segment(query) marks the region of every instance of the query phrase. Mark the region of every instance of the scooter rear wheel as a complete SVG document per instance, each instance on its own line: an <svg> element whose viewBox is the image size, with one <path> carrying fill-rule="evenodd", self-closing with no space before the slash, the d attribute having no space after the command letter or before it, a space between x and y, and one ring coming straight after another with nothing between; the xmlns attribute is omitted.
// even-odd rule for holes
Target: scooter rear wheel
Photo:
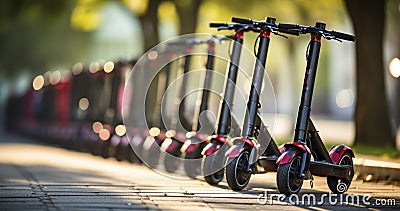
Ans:
<svg viewBox="0 0 400 211"><path fill-rule="evenodd" d="M341 194L347 191L350 186L352 179L343 179L331 176L328 176L327 179L327 183L329 188L332 192L337 194ZM340 159L338 163L340 165L347 165L351 166L350 174L350 178L353 178L354 174L354 170L352 156L349 152L344 152Z"/></svg>
<svg viewBox="0 0 400 211"><path fill-rule="evenodd" d="M292 194L297 194L300 190L302 186L303 182L303 179L299 178L298 177L300 169L301 161L301 156L297 155L288 163L281 165L278 166L277 173L276 178L277 176L277 186L280 193L287 195L285 196L289 196Z"/></svg>
<svg viewBox="0 0 400 211"><path fill-rule="evenodd" d="M246 151L244 151L240 153L238 157L232 159L232 158L228 159L228 164L226 167L226 179L228 184L231 189L235 191L239 191L245 188L249 182L251 177L251 172L248 172L249 158L249 153Z"/></svg>

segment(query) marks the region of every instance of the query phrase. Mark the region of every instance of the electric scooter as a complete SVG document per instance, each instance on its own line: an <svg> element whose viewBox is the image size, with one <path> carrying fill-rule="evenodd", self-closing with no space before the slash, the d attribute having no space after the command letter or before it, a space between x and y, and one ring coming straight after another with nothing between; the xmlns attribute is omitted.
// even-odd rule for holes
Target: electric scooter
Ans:
<svg viewBox="0 0 400 211"><path fill-rule="evenodd" d="M215 27L219 30L234 30L235 34L233 38L233 44L229 67L227 74L228 76L225 82L225 88L223 98L220 105L218 119L215 132L212 136L208 137L205 143L208 143L203 149L201 153L203 156L201 167L206 182L212 185L217 185L223 178L224 174L225 154L231 145L230 136L236 137L236 136L240 135L240 127L235 119L231 115L231 109L233 105L233 100L238 72L238 66L241 54L244 32L248 31L250 27L240 24L210 23L210 27Z"/></svg>
<svg viewBox="0 0 400 211"><path fill-rule="evenodd" d="M276 170L277 166L275 163L281 153L274 140L273 140L258 111L261 107L260 100L260 95L264 74L264 69L268 52L271 32L276 35L284 36L279 33L296 34L288 31L279 30L275 22L275 18L268 17L266 21L257 21L239 18L232 18L232 21L248 25L253 28L253 31L260 32L259 36L260 40L258 46L257 58L254 69L251 88L247 103L247 108L241 136L233 139L233 145L226 153L227 160L226 167L226 177L228 185L232 190L239 191L246 187L250 180L252 174Z"/></svg>
<svg viewBox="0 0 400 211"><path fill-rule="evenodd" d="M208 40L203 41L208 44L208 53L206 65L206 72L204 76L203 86L203 90L198 94L195 112L193 120L193 124L192 131L186 134L187 139L181 149L184 159L184 169L187 175L191 178L195 178L201 174L201 169L198 167L201 166L201 153L203 149L207 144L206 139L207 135L213 134L214 128L214 122L208 119L206 115L201 115L208 110L208 106L211 83L214 65L215 55L214 57L215 49L215 44L231 38L227 37L221 37L213 36Z"/></svg>
<svg viewBox="0 0 400 211"><path fill-rule="evenodd" d="M168 120L161 118L161 110L166 110L166 100L163 101L163 97L165 93L168 88L168 84L173 64L171 60L165 67L158 75L158 88L156 98L156 105L154 109L153 122L154 126L150 128L146 137L143 145L144 151L143 159L145 164L147 164L150 168L154 168L158 165L161 153L160 147L165 139L165 134L166 128L164 122L168 122ZM172 52L166 52L168 59L169 60L173 57L171 56Z"/></svg>
<svg viewBox="0 0 400 211"><path fill-rule="evenodd" d="M331 191L335 193L342 193L346 192L350 185L354 174L353 161L354 153L351 148L341 145L334 147L328 152L323 143L310 117L311 104L321 44L322 37L328 40L335 40L339 41L343 40L355 42L355 37L351 35L325 29L325 23L317 22L315 26L305 26L289 24L279 24L277 28L303 34L310 34L311 38L307 50L307 63L302 92L301 101L296 122L294 141L284 144L284 151L277 161L278 166L277 173L277 184L279 191L287 196L298 193L302 186L304 180L311 180L312 187L313 175L318 176L327 177L327 182Z"/></svg>
<svg viewBox="0 0 400 211"><path fill-rule="evenodd" d="M160 146L165 153L163 164L165 169L168 173L172 173L176 171L179 167L180 163L180 158L182 154L180 150L186 138L185 134L192 127L191 123L185 115L185 97L187 86L187 76L185 76L189 71L190 64L192 56L191 55L193 44L195 44L199 41L194 39L192 40L188 40L183 43L175 43L177 44L184 45L186 55L184 57L183 71L177 75L182 75L183 77L180 84L176 86L176 90L177 96L175 100L175 108L178 110L172 112L173 116L170 120L169 126L169 130L165 132L165 139ZM177 113L179 115L173 115ZM178 70L183 69L179 68Z"/></svg>

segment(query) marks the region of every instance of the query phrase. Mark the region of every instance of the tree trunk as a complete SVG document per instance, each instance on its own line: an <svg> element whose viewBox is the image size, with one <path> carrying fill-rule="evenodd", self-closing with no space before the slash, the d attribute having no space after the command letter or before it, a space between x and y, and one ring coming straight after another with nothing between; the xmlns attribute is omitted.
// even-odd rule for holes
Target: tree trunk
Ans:
<svg viewBox="0 0 400 211"><path fill-rule="evenodd" d="M141 25L143 37L144 47L143 51L146 52L150 49L160 43L159 36L159 32L158 27L159 23L158 16L158 10L160 3L161 5L162 0L148 0L147 11L143 15L139 16L139 18ZM159 77L154 78L152 83L147 91L146 95L145 110L146 121L151 124L151 120L154 119L153 114L154 108L156 104L156 99L151 96L156 96L157 90L156 85ZM145 91L147 90L142 90Z"/></svg>
<svg viewBox="0 0 400 211"><path fill-rule="evenodd" d="M158 27L159 23L158 16L158 9L160 4L162 0L149 0L147 8L147 11L142 15L139 18L141 25L144 42L144 52L148 51L150 49L159 43L159 32Z"/></svg>
<svg viewBox="0 0 400 211"><path fill-rule="evenodd" d="M197 25L198 20L198 14L200 6L202 2L202 0L185 0L183 1L174 1L179 19L179 34L183 35L184 34L194 33Z"/></svg>
<svg viewBox="0 0 400 211"><path fill-rule="evenodd" d="M355 140L355 145L381 146L395 146L395 141L390 122L388 105L385 88L383 56L383 38L385 18L385 0L345 0L346 5L353 22L356 38L357 82L357 98L355 116L356 133Z"/></svg>

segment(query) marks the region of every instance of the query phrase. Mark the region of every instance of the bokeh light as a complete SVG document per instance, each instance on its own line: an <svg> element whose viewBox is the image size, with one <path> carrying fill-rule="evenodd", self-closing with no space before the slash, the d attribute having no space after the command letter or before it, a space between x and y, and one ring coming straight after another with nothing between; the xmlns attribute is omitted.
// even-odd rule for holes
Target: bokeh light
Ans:
<svg viewBox="0 0 400 211"><path fill-rule="evenodd" d="M41 89L44 85L44 77L41 75L37 76L36 76L33 81L33 89L36 90L36 91Z"/></svg>
<svg viewBox="0 0 400 211"><path fill-rule="evenodd" d="M102 123L97 121L98 122L94 122L92 125L92 129L95 133L99 133L103 128L103 124Z"/></svg>
<svg viewBox="0 0 400 211"><path fill-rule="evenodd" d="M113 71L114 67L114 63L111 61L110 61L104 64L104 72L109 73Z"/></svg>
<svg viewBox="0 0 400 211"><path fill-rule="evenodd" d="M81 98L79 101L79 108L84 111L88 109L89 105L89 100L86 98Z"/></svg>
<svg viewBox="0 0 400 211"><path fill-rule="evenodd" d="M72 71L73 75L79 75L83 70L83 64L81 63L77 63L73 66Z"/></svg>
<svg viewBox="0 0 400 211"><path fill-rule="evenodd" d="M155 51L150 51L147 55L147 56L149 60L153 60L157 59L158 55L159 54Z"/></svg>
<svg viewBox="0 0 400 211"><path fill-rule="evenodd" d="M125 135L126 131L126 127L123 125L117 125L115 129L115 133L119 136L121 136Z"/></svg>
<svg viewBox="0 0 400 211"><path fill-rule="evenodd" d="M354 102L355 96L354 97L354 92L350 89L344 89L340 91L339 91L336 96L336 103L339 108L344 108L352 106Z"/></svg>
<svg viewBox="0 0 400 211"><path fill-rule="evenodd" d="M61 81L61 72L57 70L58 71L54 71L50 76L50 84L55 85Z"/></svg>
<svg viewBox="0 0 400 211"><path fill-rule="evenodd" d="M108 108L105 113L107 117L112 118L115 116L115 110L112 108Z"/></svg>
<svg viewBox="0 0 400 211"><path fill-rule="evenodd" d="M110 138L110 134L109 130L108 130L104 128L99 131L99 136L101 140L105 141L109 139Z"/></svg>
<svg viewBox="0 0 400 211"><path fill-rule="evenodd" d="M89 71L92 73L97 73L95 72L99 71L100 67L100 64L97 62L94 62L90 64L89 67Z"/></svg>
<svg viewBox="0 0 400 211"><path fill-rule="evenodd" d="M392 76L396 78L400 77L400 59L398 58L394 58L390 61L389 66L389 71Z"/></svg>
<svg viewBox="0 0 400 211"><path fill-rule="evenodd" d="M150 136L156 137L157 136L160 134L160 129L157 127L152 127L149 131Z"/></svg>

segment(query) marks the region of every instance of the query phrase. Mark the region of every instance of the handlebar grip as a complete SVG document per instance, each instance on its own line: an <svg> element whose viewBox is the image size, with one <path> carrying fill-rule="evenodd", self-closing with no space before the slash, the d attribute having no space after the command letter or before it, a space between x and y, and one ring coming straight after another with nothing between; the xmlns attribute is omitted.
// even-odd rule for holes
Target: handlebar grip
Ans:
<svg viewBox="0 0 400 211"><path fill-rule="evenodd" d="M300 35L299 31L291 30L283 29L279 29L278 27L278 31L282 33L293 35L298 36Z"/></svg>
<svg viewBox="0 0 400 211"><path fill-rule="evenodd" d="M295 24L289 24L279 23L278 25L278 29L281 30L289 31L292 30L300 29L300 26Z"/></svg>
<svg viewBox="0 0 400 211"><path fill-rule="evenodd" d="M237 23L247 24L251 24L254 22L250 19L246 19L234 17L233 16L231 21Z"/></svg>
<svg viewBox="0 0 400 211"><path fill-rule="evenodd" d="M224 27L225 27L229 24L223 23L210 23L209 27L210 26L211 28Z"/></svg>
<svg viewBox="0 0 400 211"><path fill-rule="evenodd" d="M339 39L345 40L353 42L355 41L355 36L348 34L340 32L334 31L332 31L332 35Z"/></svg>

